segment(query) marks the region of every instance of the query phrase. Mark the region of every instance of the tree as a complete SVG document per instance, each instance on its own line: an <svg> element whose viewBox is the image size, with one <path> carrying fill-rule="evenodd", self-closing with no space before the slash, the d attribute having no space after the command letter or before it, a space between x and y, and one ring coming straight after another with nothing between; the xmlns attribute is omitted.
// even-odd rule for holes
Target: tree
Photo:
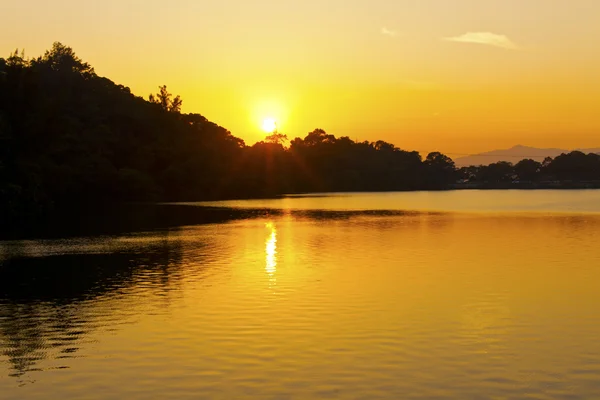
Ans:
<svg viewBox="0 0 600 400"><path fill-rule="evenodd" d="M379 140L374 144L374 148L379 151L386 151L391 152L397 150L397 149L393 144L380 140Z"/></svg>
<svg viewBox="0 0 600 400"><path fill-rule="evenodd" d="M542 168L546 168L552 163L553 159L553 158L548 156L546 157L545 157L542 163Z"/></svg>
<svg viewBox="0 0 600 400"><path fill-rule="evenodd" d="M480 173L479 180L486 182L496 183L505 182L512 182L515 173L512 163L504 161L500 161L480 168Z"/></svg>
<svg viewBox="0 0 600 400"><path fill-rule="evenodd" d="M477 181L477 179L481 167L480 166L476 166L470 165L472 166L468 166L460 168L457 173L459 178L464 181L468 182L472 182Z"/></svg>
<svg viewBox="0 0 600 400"><path fill-rule="evenodd" d="M250 147L226 129L197 114L181 114L181 98L169 93L166 86L160 86L158 94L151 95L148 101L134 95L125 87L95 74L93 68L76 56L72 49L56 42L42 57L27 60L22 52L16 51L0 62L0 226L5 227L5 215L10 215L15 224L62 208L69 210L77 205L89 207L125 201L189 201L274 195L293 192L444 189L459 177L453 160L440 152L431 152L423 162L418 152L405 151L386 141L356 142L346 136L337 137L318 128L301 138L293 138L288 149L282 145L289 141L285 134L275 132L262 141ZM564 180L585 180L600 179L600 156L575 152L544 161L544 165L525 159L514 167L509 163L498 163L472 169L461 169L460 177L471 180L509 183L516 175L524 180L546 175Z"/></svg>
<svg viewBox="0 0 600 400"><path fill-rule="evenodd" d="M80 58L76 56L72 48L66 46L59 42L55 42L53 45L51 50L45 52L44 56L36 60L36 63L47 66L54 71L59 71L65 73L75 73L87 77L95 76L94 69L87 63L83 62Z"/></svg>
<svg viewBox="0 0 600 400"><path fill-rule="evenodd" d="M334 135L327 134L323 129L315 129L307 135L304 139L304 144L308 146L314 146L319 145L325 143L334 143L336 139Z"/></svg>
<svg viewBox="0 0 600 400"><path fill-rule="evenodd" d="M449 157L439 152L432 152L427 155L425 162L429 165L440 167L446 169L454 169L455 165L454 161Z"/></svg>
<svg viewBox="0 0 600 400"><path fill-rule="evenodd" d="M165 111L176 113L180 113L182 104L182 100L179 95L172 99L172 94L168 92L166 84L162 86L159 86L159 91L156 95L150 94L149 97L149 101L156 104L160 105Z"/></svg>
<svg viewBox="0 0 600 400"><path fill-rule="evenodd" d="M11 67L23 67L27 66L28 63L25 57L25 54L23 49L19 54L19 49L16 49L13 54L12 52L6 60L2 59L3 62L4 60L5 65Z"/></svg>
<svg viewBox="0 0 600 400"><path fill-rule="evenodd" d="M280 132L275 131L275 132L265 138L265 143L278 144L283 146L288 142L289 142L287 135L279 133Z"/></svg>
<svg viewBox="0 0 600 400"><path fill-rule="evenodd" d="M517 176L519 180L524 181L534 181L538 180L539 175L542 165L541 163L531 159L523 159L517 163L514 167L514 172Z"/></svg>
<svg viewBox="0 0 600 400"><path fill-rule="evenodd" d="M600 157L594 154L585 154L579 151L574 151L567 154L562 154L556 157L546 168L546 172L560 180L573 181L589 180L598 179L600 174Z"/></svg>
<svg viewBox="0 0 600 400"><path fill-rule="evenodd" d="M456 181L457 175L455 164L451 158L439 152L432 152L427 155L424 163L427 168L427 172L429 177L429 181L435 188L445 186Z"/></svg>

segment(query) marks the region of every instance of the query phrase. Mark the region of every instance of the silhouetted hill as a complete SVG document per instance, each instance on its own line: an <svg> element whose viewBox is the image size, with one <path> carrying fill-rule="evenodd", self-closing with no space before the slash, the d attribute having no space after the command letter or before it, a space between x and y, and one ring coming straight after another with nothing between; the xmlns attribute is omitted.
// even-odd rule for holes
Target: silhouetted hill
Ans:
<svg viewBox="0 0 600 400"><path fill-rule="evenodd" d="M502 161L510 162L514 164L524 159L532 159L541 162L547 157L555 158L561 154L569 153L569 150L554 148L538 148L520 145L516 145L513 148L497 150L456 158L455 162L458 167L484 165L495 163ZM600 154L600 148L594 148L590 149L577 149L574 151L580 151L584 153L593 153Z"/></svg>
<svg viewBox="0 0 600 400"><path fill-rule="evenodd" d="M43 56L29 60L17 52L0 61L0 223L11 219L20 223L35 221L42 215L61 210L69 211L76 207L96 207L131 201L186 201L273 196L291 192L441 189L453 182L455 169L452 160L440 153L431 153L424 161L417 152L405 151L388 142L355 142L347 137L338 138L318 128L303 138L294 138L286 148L287 136L277 132L252 146L198 114L181 114L182 99L169 93L164 85L146 100L131 93L130 89L97 75L92 67L77 57L71 48L56 42Z"/></svg>
<svg viewBox="0 0 600 400"><path fill-rule="evenodd" d="M432 152L423 159L418 152L404 150L386 141L356 142L345 136L337 137L318 128L289 142L287 136L277 131L251 146L201 115L181 113L182 98L171 95L164 86L146 100L131 93L130 89L97 75L92 67L77 57L71 48L56 42L43 56L29 60L16 51L6 59L0 58L0 229L35 224L48 215L71 215L80 207L85 211L114 210L113 205L131 202L192 201L257 197L271 197L287 193L353 191L437 190L450 188L458 179L473 182L510 182L516 177L525 180L542 180L547 179L577 181L600 180L600 155L573 152L540 162L531 160L515 165L499 162L483 168L457 170L452 159L438 152ZM538 159L561 152L519 147L510 150L515 158L533 157ZM480 161L487 163L494 161L491 154Z"/></svg>

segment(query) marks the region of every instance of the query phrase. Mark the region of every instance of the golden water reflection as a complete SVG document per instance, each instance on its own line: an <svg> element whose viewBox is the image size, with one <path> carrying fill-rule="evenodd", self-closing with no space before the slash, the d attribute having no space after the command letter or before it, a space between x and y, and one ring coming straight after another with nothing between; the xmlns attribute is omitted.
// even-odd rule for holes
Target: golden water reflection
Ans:
<svg viewBox="0 0 600 400"><path fill-rule="evenodd" d="M162 397L221 399L299 398L372 399L600 399L600 297L597 286L600 279L600 217L595 215L479 214L295 211L289 214L270 215L224 223L182 227L174 234L150 233L146 236L47 241L34 253L26 242L0 245L17 259L24 253L33 261L4 264L0 271L0 392L3 399L88 398L92 399Z"/></svg>
<svg viewBox="0 0 600 400"><path fill-rule="evenodd" d="M277 231L274 222L269 222L264 225L270 230L270 233L266 240L265 250L266 258L266 264L265 269L268 275L271 277L275 274L277 265L277 261L276 257L277 251L276 247L277 241Z"/></svg>

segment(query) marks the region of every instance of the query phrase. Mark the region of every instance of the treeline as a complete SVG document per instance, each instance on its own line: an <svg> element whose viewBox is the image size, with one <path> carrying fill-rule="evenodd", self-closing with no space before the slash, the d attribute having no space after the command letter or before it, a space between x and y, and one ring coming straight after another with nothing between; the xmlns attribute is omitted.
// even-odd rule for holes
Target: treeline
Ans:
<svg viewBox="0 0 600 400"><path fill-rule="evenodd" d="M226 130L198 114L181 114L181 98L172 96L164 86L147 100L132 94L129 89L97 75L92 67L77 57L71 48L56 42L43 56L31 59L16 51L5 59L0 59L0 200L3 215L34 215L58 208L129 201L182 201L267 196L295 192L353 190L405 190L442 188L453 180L454 164L448 157L434 152L423 161L417 152L404 151L387 142L355 142L346 137L337 138L317 128L303 139L295 138L288 146L284 135L275 133L262 142L249 146Z"/></svg>
<svg viewBox="0 0 600 400"><path fill-rule="evenodd" d="M512 166L502 164L474 170L457 170L449 157L437 152L431 153L424 160L417 152L402 150L388 142L357 142L345 137L336 137L318 129L288 143L286 135L277 132L252 146L200 115L181 113L182 99L171 95L165 86L146 99L133 95L129 89L97 75L92 67L77 57L71 48L56 42L43 56L31 59L16 51L0 63L0 222L12 219L34 218L54 210L136 201L186 201L273 196L286 193L330 191L434 190L447 188L459 179L504 179L512 174L532 179L547 173L562 179L567 176L590 177L598 172L597 159L574 166L560 158L541 166L527 164Z"/></svg>
<svg viewBox="0 0 600 400"><path fill-rule="evenodd" d="M574 151L569 153L562 154L554 158L548 157L541 162L530 159L524 159L515 164L503 161L484 166L477 166L463 167L457 171L457 177L462 183L470 182L490 184L521 183L561 182L566 183L600 182L600 155L593 153L586 154L579 151Z"/></svg>

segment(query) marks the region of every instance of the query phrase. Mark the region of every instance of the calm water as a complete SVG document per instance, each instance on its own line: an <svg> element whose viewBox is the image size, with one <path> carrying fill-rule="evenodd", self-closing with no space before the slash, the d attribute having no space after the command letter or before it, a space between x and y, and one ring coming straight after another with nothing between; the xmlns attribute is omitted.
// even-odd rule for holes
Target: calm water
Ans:
<svg viewBox="0 0 600 400"><path fill-rule="evenodd" d="M210 204L222 206L262 209L249 217L226 222L112 236L93 236L62 239L0 242L0 399L143 399L148 398L241 399L600 399L600 191L464 191L460 192L338 195Z"/></svg>

